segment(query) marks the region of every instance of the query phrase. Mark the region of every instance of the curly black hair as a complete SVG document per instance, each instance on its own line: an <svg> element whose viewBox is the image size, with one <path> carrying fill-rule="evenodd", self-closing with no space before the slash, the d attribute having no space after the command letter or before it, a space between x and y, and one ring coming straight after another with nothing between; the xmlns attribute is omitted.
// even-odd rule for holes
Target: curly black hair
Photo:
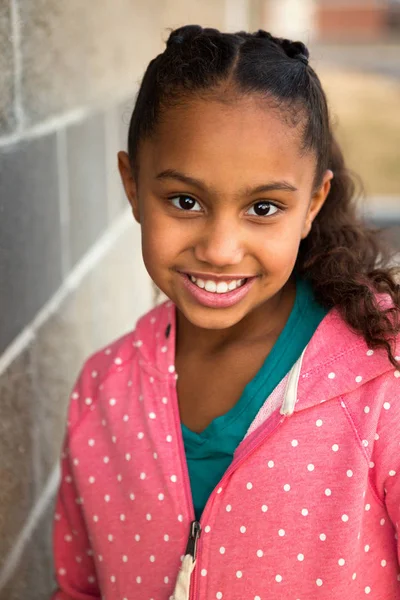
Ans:
<svg viewBox="0 0 400 600"><path fill-rule="evenodd" d="M213 28L203 28L198 25L186 25L170 32L165 50L149 63L137 95L128 133L128 155L135 178L139 176L139 151L141 141L153 134L160 119L168 107L175 106L194 96L207 98L227 84L242 95L260 95L303 128L303 151L314 151L316 157L315 190L321 185L324 174L328 168L334 172L331 188L324 205L314 221L311 232L300 244L295 270L297 274L311 283L318 301L327 308L336 307L348 325L356 332L362 335L370 349L384 348L394 368L400 368L400 358L395 356L395 341L400 331L400 286L397 279L400 270L391 264L390 249L384 242L380 231L366 226L356 208L355 181L346 167L343 155L332 130L327 100L319 78L308 62L309 52L303 43L275 37L266 31L225 33ZM385 308L380 301L380 294L384 294L391 300Z"/></svg>

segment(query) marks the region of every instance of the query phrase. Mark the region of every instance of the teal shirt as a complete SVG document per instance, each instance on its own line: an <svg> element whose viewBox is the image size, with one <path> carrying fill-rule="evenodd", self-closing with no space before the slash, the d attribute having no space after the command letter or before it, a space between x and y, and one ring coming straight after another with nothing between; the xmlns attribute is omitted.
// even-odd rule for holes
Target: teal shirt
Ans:
<svg viewBox="0 0 400 600"><path fill-rule="evenodd" d="M199 519L209 496L220 480L232 461L234 452L244 437L249 427L267 398L286 375L298 359L320 323L328 311L316 302L311 285L303 280L297 278L295 303L285 326L263 365L256 375L245 387L239 400L232 409L212 421L202 433L195 433L182 424L182 431L196 518Z"/></svg>

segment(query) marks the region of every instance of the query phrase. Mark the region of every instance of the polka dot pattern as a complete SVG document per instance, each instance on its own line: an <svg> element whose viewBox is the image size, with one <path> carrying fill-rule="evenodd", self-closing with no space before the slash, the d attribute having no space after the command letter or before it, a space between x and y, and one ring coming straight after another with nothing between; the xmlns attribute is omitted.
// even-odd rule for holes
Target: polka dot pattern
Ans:
<svg viewBox="0 0 400 600"><path fill-rule="evenodd" d="M376 370L381 351L370 351L343 331L336 339L335 361L322 344L317 353L310 345L300 380L295 414L280 425L279 411L269 413L266 421L258 424L264 428L264 439L217 488L202 518L203 528L197 565L196 596L205 600L239 598L266 600L266 589L271 600L280 598L291 589L293 600L317 597L321 600L342 600L348 590L352 597L396 597L398 582L394 529L400 520L397 495L400 464L392 430L400 420L398 403L399 378L393 369L383 376ZM168 338L164 332L172 319L172 306L155 309L153 327L158 368L146 367L136 376L131 357L149 352L149 335L141 330L90 359L84 377L72 393L68 421L70 446L63 447L61 483L64 502L58 501L54 518L57 535L56 571L59 583L67 588L78 570L93 596L126 600L139 596L147 600L171 596L177 574L177 564L184 551L191 519L185 494L187 483L178 448L179 432L174 419L176 399L165 382L176 383L173 350L174 328ZM100 594L96 572L101 573L102 589ZM386 377L384 386L378 386L379 377Z"/></svg>

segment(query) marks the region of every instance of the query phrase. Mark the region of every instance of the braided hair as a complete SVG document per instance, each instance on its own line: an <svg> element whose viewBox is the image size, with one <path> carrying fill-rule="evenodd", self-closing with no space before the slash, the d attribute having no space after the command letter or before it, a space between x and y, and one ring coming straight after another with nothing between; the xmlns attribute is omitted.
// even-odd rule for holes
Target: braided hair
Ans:
<svg viewBox="0 0 400 600"><path fill-rule="evenodd" d="M356 188L331 128L327 99L318 76L309 64L308 48L301 42L275 37L261 29L256 32L223 33L213 28L203 28L198 25L186 25L170 32L165 50L150 62L145 72L137 97L130 123L128 137L128 154L134 178L139 178L139 159L140 143L154 133L161 117L168 108L182 104L193 98L209 98L227 84L244 96L257 95L263 97L296 125L302 126L302 148L304 152L311 151L316 155L315 190L319 188L327 168L334 172L330 191L322 208L316 217L309 235L301 241L295 268L296 273L311 283L317 300L327 308L336 307L348 325L356 332L362 335L369 347L385 349L392 364L399 369L399 358L394 355L394 341L400 332L400 287L396 280L398 270L390 266L391 257L378 232L367 227L361 220L354 203ZM380 293L389 295L391 302L389 307L383 308L379 301Z"/></svg>

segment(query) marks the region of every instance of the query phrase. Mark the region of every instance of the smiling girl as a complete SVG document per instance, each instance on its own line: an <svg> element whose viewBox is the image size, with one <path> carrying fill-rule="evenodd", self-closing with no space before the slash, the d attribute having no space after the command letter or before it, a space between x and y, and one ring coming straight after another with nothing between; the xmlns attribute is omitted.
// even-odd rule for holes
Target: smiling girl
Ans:
<svg viewBox="0 0 400 600"><path fill-rule="evenodd" d="M72 394L62 460L62 478L56 505L54 543L57 583L54 599L159 600L294 600L359 598L400 599L397 529L400 516L400 292L377 239L358 218L353 201L354 188L331 130L326 98L303 43L275 38L266 32L229 34L192 25L171 32L165 51L149 63L140 88L129 128L128 151L117 154L121 178L135 218L141 225L143 258L150 277L169 299L140 319L134 330L87 359Z"/></svg>

